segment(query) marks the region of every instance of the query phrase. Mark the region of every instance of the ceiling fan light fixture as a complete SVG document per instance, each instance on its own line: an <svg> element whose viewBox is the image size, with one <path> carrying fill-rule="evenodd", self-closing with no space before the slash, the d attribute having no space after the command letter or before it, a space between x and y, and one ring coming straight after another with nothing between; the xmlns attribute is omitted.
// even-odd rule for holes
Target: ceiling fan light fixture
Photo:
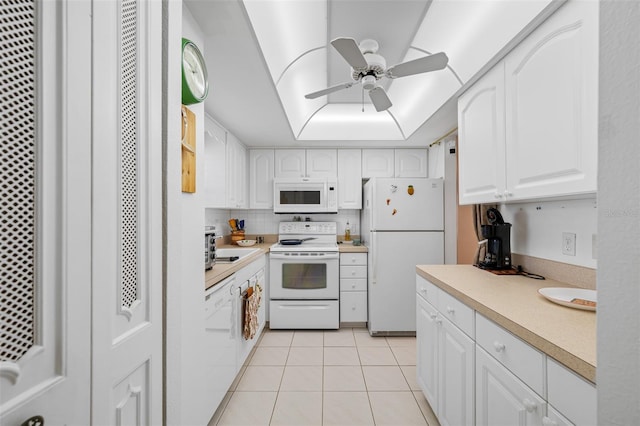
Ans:
<svg viewBox="0 0 640 426"><path fill-rule="evenodd" d="M375 76L371 75L367 75L362 78L362 85L364 89L369 90L370 90L376 87L376 82L377 80Z"/></svg>

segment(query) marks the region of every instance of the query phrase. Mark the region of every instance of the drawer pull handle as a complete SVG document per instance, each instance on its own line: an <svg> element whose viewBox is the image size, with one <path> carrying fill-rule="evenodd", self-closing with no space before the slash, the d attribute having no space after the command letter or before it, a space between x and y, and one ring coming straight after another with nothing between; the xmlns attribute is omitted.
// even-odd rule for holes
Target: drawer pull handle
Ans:
<svg viewBox="0 0 640 426"><path fill-rule="evenodd" d="M550 418L546 416L544 416L542 420L542 424L545 426L558 426L558 423Z"/></svg>
<svg viewBox="0 0 640 426"><path fill-rule="evenodd" d="M453 315L455 312L456 311L452 308L448 306L447 307L446 309L448 314Z"/></svg>
<svg viewBox="0 0 640 426"><path fill-rule="evenodd" d="M537 404L536 404L527 398L526 397L523 401L523 404L527 412L531 413L537 410Z"/></svg>
<svg viewBox="0 0 640 426"><path fill-rule="evenodd" d="M505 346L504 344L497 341L495 341L494 344L494 348L496 352L500 352L504 351L506 347Z"/></svg>

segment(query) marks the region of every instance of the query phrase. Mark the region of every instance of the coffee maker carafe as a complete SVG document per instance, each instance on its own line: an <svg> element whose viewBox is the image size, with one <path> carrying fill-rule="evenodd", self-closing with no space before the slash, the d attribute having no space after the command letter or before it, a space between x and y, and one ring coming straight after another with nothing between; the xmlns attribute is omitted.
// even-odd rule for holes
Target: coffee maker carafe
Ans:
<svg viewBox="0 0 640 426"><path fill-rule="evenodd" d="M487 211L487 215L490 225L481 225L481 233L487 242L486 247L486 254L484 260L479 262L479 267L487 269L511 269L510 230L512 225L509 223L505 223L500 213L497 209L491 208Z"/></svg>

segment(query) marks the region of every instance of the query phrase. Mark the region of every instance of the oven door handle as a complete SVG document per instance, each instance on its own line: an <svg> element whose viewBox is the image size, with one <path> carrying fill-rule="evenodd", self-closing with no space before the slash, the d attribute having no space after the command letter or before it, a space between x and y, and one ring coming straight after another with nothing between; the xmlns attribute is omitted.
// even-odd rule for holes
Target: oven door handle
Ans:
<svg viewBox="0 0 640 426"><path fill-rule="evenodd" d="M297 254L295 255L289 255L282 253L270 252L270 259L283 259L288 260L293 262L310 261L323 261L329 259L339 259L339 252L324 253L323 255L315 255L301 256Z"/></svg>

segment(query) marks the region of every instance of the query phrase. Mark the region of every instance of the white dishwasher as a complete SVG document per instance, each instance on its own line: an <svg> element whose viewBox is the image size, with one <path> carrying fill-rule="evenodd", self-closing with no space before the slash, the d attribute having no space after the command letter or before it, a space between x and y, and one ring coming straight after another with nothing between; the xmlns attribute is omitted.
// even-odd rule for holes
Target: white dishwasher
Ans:
<svg viewBox="0 0 640 426"><path fill-rule="evenodd" d="M213 408L219 405L236 376L237 372L236 363L236 348L237 330L234 287L236 277L232 276L205 291L205 360L204 373L206 378L205 383L206 400Z"/></svg>

